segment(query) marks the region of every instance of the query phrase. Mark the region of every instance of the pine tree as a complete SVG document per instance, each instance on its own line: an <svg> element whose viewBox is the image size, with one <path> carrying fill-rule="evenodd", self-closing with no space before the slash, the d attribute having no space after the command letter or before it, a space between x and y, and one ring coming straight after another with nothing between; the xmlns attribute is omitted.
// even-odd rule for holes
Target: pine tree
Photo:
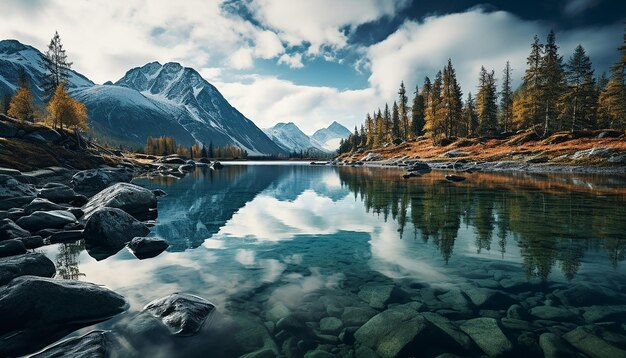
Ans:
<svg viewBox="0 0 626 358"><path fill-rule="evenodd" d="M597 110L598 97L592 64L583 47L578 45L573 54L569 59L565 66L565 77L567 89L562 96L560 106L560 122L564 124L570 122L569 130L573 132L576 129L590 129L595 127Z"/></svg>
<svg viewBox="0 0 626 358"><path fill-rule="evenodd" d="M53 94L61 83L69 78L69 70L72 64L73 63L67 61L67 56L63 47L59 34L56 31L48 46L48 49L44 55L42 64L46 71L43 80L43 89L47 97L51 98Z"/></svg>
<svg viewBox="0 0 626 358"><path fill-rule="evenodd" d="M410 127L408 115L408 98L406 95L406 89L402 80L399 90L398 95L399 95L398 102L398 108L400 124L400 135L399 137L406 141L409 139L409 129Z"/></svg>
<svg viewBox="0 0 626 358"><path fill-rule="evenodd" d="M425 116L425 125L424 130L431 134L434 142L439 142L443 133L442 128L441 121L438 115L438 110L441 100L442 76L441 71L438 71L430 89L428 103Z"/></svg>
<svg viewBox="0 0 626 358"><path fill-rule="evenodd" d="M626 29L625 31L623 44L618 48L621 57L616 64L610 68L611 75L600 95L599 100L599 106L598 115L602 125L608 127L618 129L622 129L626 128L626 42Z"/></svg>
<svg viewBox="0 0 626 358"><path fill-rule="evenodd" d="M560 127L563 125L556 122L558 114L558 103L564 91L564 69L562 57L558 53L558 48L554 31L550 31L548 35L540 67L541 83L541 105L542 115L544 122L544 136L551 132L554 127Z"/></svg>
<svg viewBox="0 0 626 358"><path fill-rule="evenodd" d="M447 65L443 70L441 94L441 99L437 111L437 115L441 120L442 130L445 137L449 137L457 135L459 125L460 125L462 113L462 94L456 79L455 71L453 67L450 58Z"/></svg>
<svg viewBox="0 0 626 358"><path fill-rule="evenodd" d="M504 132L508 132L510 129L510 124L512 120L513 112L513 100L512 83L511 75L512 71L509 60L506 65L503 71L502 88L500 94L500 125Z"/></svg>
<svg viewBox="0 0 626 358"><path fill-rule="evenodd" d="M531 45L531 51L527 59L527 68L523 77L523 81L522 85L514 95L514 107L518 110L514 112L514 121L521 127L529 127L534 126L541 122L541 116L540 105L542 93L542 82L541 67L543 46L535 34L534 41Z"/></svg>
<svg viewBox="0 0 626 358"><path fill-rule="evenodd" d="M20 74L19 87L11 99L8 106L7 115L22 121L33 122L34 120L34 107L33 96L30 90L28 83L23 75Z"/></svg>
<svg viewBox="0 0 626 358"><path fill-rule="evenodd" d="M384 140L384 121L382 113L379 107L378 111L375 116L374 125L374 141L373 145L376 149L377 148L381 146Z"/></svg>
<svg viewBox="0 0 626 358"><path fill-rule="evenodd" d="M475 135L478 128L478 116L476 112L476 107L474 99L470 91L464 106L463 111L464 132L462 135L470 137Z"/></svg>
<svg viewBox="0 0 626 358"><path fill-rule="evenodd" d="M391 135L392 127L392 120L391 115L388 104L386 102L383 117L383 130L381 143L387 142L388 143L392 141L392 133Z"/></svg>
<svg viewBox="0 0 626 358"><path fill-rule="evenodd" d="M497 95L495 80L494 75L494 71L487 72L485 68L481 67L477 97L477 113L479 124L478 132L482 135L492 135L496 133L498 129L497 116L497 107L496 103Z"/></svg>
<svg viewBox="0 0 626 358"><path fill-rule="evenodd" d="M374 128L374 122L372 118L369 113L366 116L365 124L366 132L366 142L365 144L367 148L372 148L374 145L374 135L375 137Z"/></svg>
<svg viewBox="0 0 626 358"><path fill-rule="evenodd" d="M396 101L394 101L392 108L392 141L401 138L401 127L399 115L399 111L398 106Z"/></svg>
<svg viewBox="0 0 626 358"><path fill-rule="evenodd" d="M423 135L424 119L424 98L420 92L418 86L416 86L414 94L415 95L413 101L411 109L411 126L412 134L417 137Z"/></svg>

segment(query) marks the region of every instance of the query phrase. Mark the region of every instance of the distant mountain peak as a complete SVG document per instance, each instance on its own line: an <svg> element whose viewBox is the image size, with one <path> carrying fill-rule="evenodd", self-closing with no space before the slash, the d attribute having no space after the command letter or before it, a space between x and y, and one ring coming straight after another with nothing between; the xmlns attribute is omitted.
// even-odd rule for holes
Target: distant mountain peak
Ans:
<svg viewBox="0 0 626 358"><path fill-rule="evenodd" d="M35 49L27 45L23 44L17 40L11 39L7 39L9 40L0 40L0 53L6 53L4 54L10 53L8 54L13 53L29 49L33 49L34 50Z"/></svg>
<svg viewBox="0 0 626 358"><path fill-rule="evenodd" d="M264 130L265 133L278 145L287 152L314 151L322 153L328 152L321 144L304 133L300 129L295 123L291 122L283 123L285 122L279 122L272 127Z"/></svg>
<svg viewBox="0 0 626 358"><path fill-rule="evenodd" d="M318 142L322 144L325 149L331 151L337 150L339 148L339 144L341 140L347 138L351 133L347 128L336 121L333 121L327 128L323 128L316 131L311 137Z"/></svg>

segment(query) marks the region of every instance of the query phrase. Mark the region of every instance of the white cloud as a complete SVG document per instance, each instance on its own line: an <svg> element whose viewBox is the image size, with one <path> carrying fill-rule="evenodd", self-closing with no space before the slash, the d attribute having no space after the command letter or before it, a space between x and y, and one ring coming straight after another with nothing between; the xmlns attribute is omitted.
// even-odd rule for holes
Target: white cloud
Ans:
<svg viewBox="0 0 626 358"><path fill-rule="evenodd" d="M425 76L433 78L436 72L451 58L464 93L476 91L477 78L481 66L496 71L496 77L500 77L501 72L508 59L514 69L513 77L518 85L526 67L526 59L534 35L538 34L543 42L550 28L546 24L523 20L507 12L487 12L478 8L467 12L427 18L420 22L408 21L401 25L398 30L382 41L369 47L367 53L371 74L369 78L370 84L381 92L385 100L394 100L400 82L404 80L406 86L412 88L417 84L421 85ZM560 52L566 59L578 43L582 44L588 51L592 58L605 58L615 52L614 48L606 45L608 39L614 38L616 46L620 41L621 32L619 25L600 28L591 28L557 32L557 43L561 48Z"/></svg>
<svg viewBox="0 0 626 358"><path fill-rule="evenodd" d="M250 69L253 65L253 51L248 48L241 48L234 52L230 58L230 64L233 68L238 69Z"/></svg>
<svg viewBox="0 0 626 358"><path fill-rule="evenodd" d="M278 60L278 64L285 64L289 66L291 68L300 68L304 67L303 63L302 62L302 55L299 53L293 54L295 55L283 54Z"/></svg>
<svg viewBox="0 0 626 358"><path fill-rule="evenodd" d="M564 9L566 14L570 16L574 16L579 14L599 4L600 0L570 0L566 5Z"/></svg>

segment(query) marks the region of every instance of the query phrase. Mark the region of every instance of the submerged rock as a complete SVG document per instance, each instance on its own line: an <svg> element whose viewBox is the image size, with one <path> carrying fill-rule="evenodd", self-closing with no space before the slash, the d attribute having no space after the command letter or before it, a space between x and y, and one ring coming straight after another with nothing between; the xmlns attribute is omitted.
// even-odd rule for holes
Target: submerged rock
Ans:
<svg viewBox="0 0 626 358"><path fill-rule="evenodd" d="M374 316L379 312L371 308L367 307L345 307L341 319L345 326L360 326L367 322Z"/></svg>
<svg viewBox="0 0 626 358"><path fill-rule="evenodd" d="M84 219L88 219L96 210L107 207L120 209L140 220L147 220L153 217L152 211L157 205L156 197L153 192L148 189L133 184L125 183L118 183L101 191L90 199L82 208L84 212Z"/></svg>
<svg viewBox="0 0 626 358"><path fill-rule="evenodd" d="M56 358L61 357L84 358L102 358L111 357L111 352L117 343L111 332L99 330L93 330L82 336L70 338L52 346L35 355L30 358Z"/></svg>
<svg viewBox="0 0 626 358"><path fill-rule="evenodd" d="M0 286L8 283L13 279L20 276L28 275L46 277L52 277L55 275L56 271L54 263L43 254L39 253L26 253L21 255L2 258L0 258Z"/></svg>
<svg viewBox="0 0 626 358"><path fill-rule="evenodd" d="M554 294L564 305L576 307L597 305L618 304L621 300L616 292L608 288L602 286L589 284L580 284L561 290L555 290Z"/></svg>
<svg viewBox="0 0 626 358"><path fill-rule="evenodd" d="M358 294L359 298L368 303L372 308L379 309L384 308L388 303L399 302L404 299L407 295L406 293L392 284L393 285L366 284L360 287L360 290Z"/></svg>
<svg viewBox="0 0 626 358"><path fill-rule="evenodd" d="M34 186L29 184L23 183L15 179L11 176L3 174L0 174L0 210L5 210L16 207L20 207L29 203L37 196L37 192Z"/></svg>
<svg viewBox="0 0 626 358"><path fill-rule="evenodd" d="M52 211L36 211L29 215L21 218L17 220L17 224L21 227L34 232L45 229L50 229L61 228L68 224L75 223L77 218L70 212L63 210L54 210Z"/></svg>
<svg viewBox="0 0 626 358"><path fill-rule="evenodd" d="M334 317L325 317L320 320L320 330L322 333L331 334L337 335L342 329L343 327L343 323L338 318Z"/></svg>
<svg viewBox="0 0 626 358"><path fill-rule="evenodd" d="M591 332L591 330L585 327L579 327L567 333L563 337L567 342L588 356L594 358L602 358L606 357L617 358L626 358L626 351L618 348L610 344Z"/></svg>
<svg viewBox="0 0 626 358"><path fill-rule="evenodd" d="M578 352L574 352L566 342L556 334L549 332L541 334L539 341L539 345L543 352L545 358L563 358L576 357L581 358L584 356Z"/></svg>
<svg viewBox="0 0 626 358"><path fill-rule="evenodd" d="M460 329L472 338L473 341L488 355L492 357L502 356L513 349L513 346L511 342L506 336L499 326L497 321L492 318L474 318L467 321L460 325Z"/></svg>
<svg viewBox="0 0 626 358"><path fill-rule="evenodd" d="M182 336L187 336L196 334L200 329L208 316L216 308L212 303L200 297L184 293L175 293L151 302L143 308L148 312L160 320L169 329L172 334Z"/></svg>
<svg viewBox="0 0 626 358"><path fill-rule="evenodd" d="M72 280L65 280L45 278L33 276L24 276L13 279L8 285L0 288L0 321L0 334L3 338L3 343L0 347L0 356L9 356L22 355L36 351L57 340L74 330L108 319L126 310L127 304L124 298L118 294L95 284Z"/></svg>
<svg viewBox="0 0 626 358"><path fill-rule="evenodd" d="M140 259L152 258L158 255L167 249L170 245L164 240L159 238L151 237L134 237L128 244L128 246L136 257Z"/></svg>
<svg viewBox="0 0 626 358"><path fill-rule="evenodd" d="M578 315L571 311L561 307L549 306L536 306L531 309L530 312L531 315L540 319L546 320L561 321L573 321L575 322L580 320L580 317Z"/></svg>
<svg viewBox="0 0 626 358"><path fill-rule="evenodd" d="M89 219L86 224L83 234L86 243L93 245L116 249L120 249L135 237L144 236L150 232L148 227L125 212L116 208L107 208L105 207L92 212Z"/></svg>

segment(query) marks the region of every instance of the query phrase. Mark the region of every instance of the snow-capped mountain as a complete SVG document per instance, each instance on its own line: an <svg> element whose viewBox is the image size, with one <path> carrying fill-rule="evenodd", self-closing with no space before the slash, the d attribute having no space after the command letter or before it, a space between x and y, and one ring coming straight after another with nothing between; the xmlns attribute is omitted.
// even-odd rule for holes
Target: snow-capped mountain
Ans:
<svg viewBox="0 0 626 358"><path fill-rule="evenodd" d="M322 147L328 151L333 151L338 150L341 139L346 139L351 133L347 128L340 124L335 121L326 128L319 129L310 137L319 143L321 143Z"/></svg>
<svg viewBox="0 0 626 358"><path fill-rule="evenodd" d="M18 86L20 70L23 70L27 80L31 84L31 88L35 101L40 103L43 102L42 78L45 72L42 62L42 53L38 50L31 46L25 45L15 40L2 40L0 43L0 97L11 95L14 93ZM74 88L94 86L94 83L82 75L70 69L67 87L71 89Z"/></svg>
<svg viewBox="0 0 626 358"><path fill-rule="evenodd" d="M284 150L289 153L298 152L306 152L317 151L321 153L329 153L322 145L322 144L311 138L301 131L292 121L288 123L278 123L273 127L264 129L264 132L277 144Z"/></svg>
<svg viewBox="0 0 626 358"><path fill-rule="evenodd" d="M216 88L204 79L193 69L184 67L177 63L162 64L155 62L129 70L126 75L114 84L97 85L75 71L71 71L68 86L71 95L86 104L90 119L90 126L95 136L118 142L140 146L144 145L148 136L171 136L180 144L188 146L194 143L212 144L218 146L232 144L248 151L249 155L279 155L285 152L251 121L229 104ZM41 64L43 54L36 49L14 40L0 41L0 95L12 94L17 87L19 69L24 68L37 101L42 102L41 79L44 70Z"/></svg>

